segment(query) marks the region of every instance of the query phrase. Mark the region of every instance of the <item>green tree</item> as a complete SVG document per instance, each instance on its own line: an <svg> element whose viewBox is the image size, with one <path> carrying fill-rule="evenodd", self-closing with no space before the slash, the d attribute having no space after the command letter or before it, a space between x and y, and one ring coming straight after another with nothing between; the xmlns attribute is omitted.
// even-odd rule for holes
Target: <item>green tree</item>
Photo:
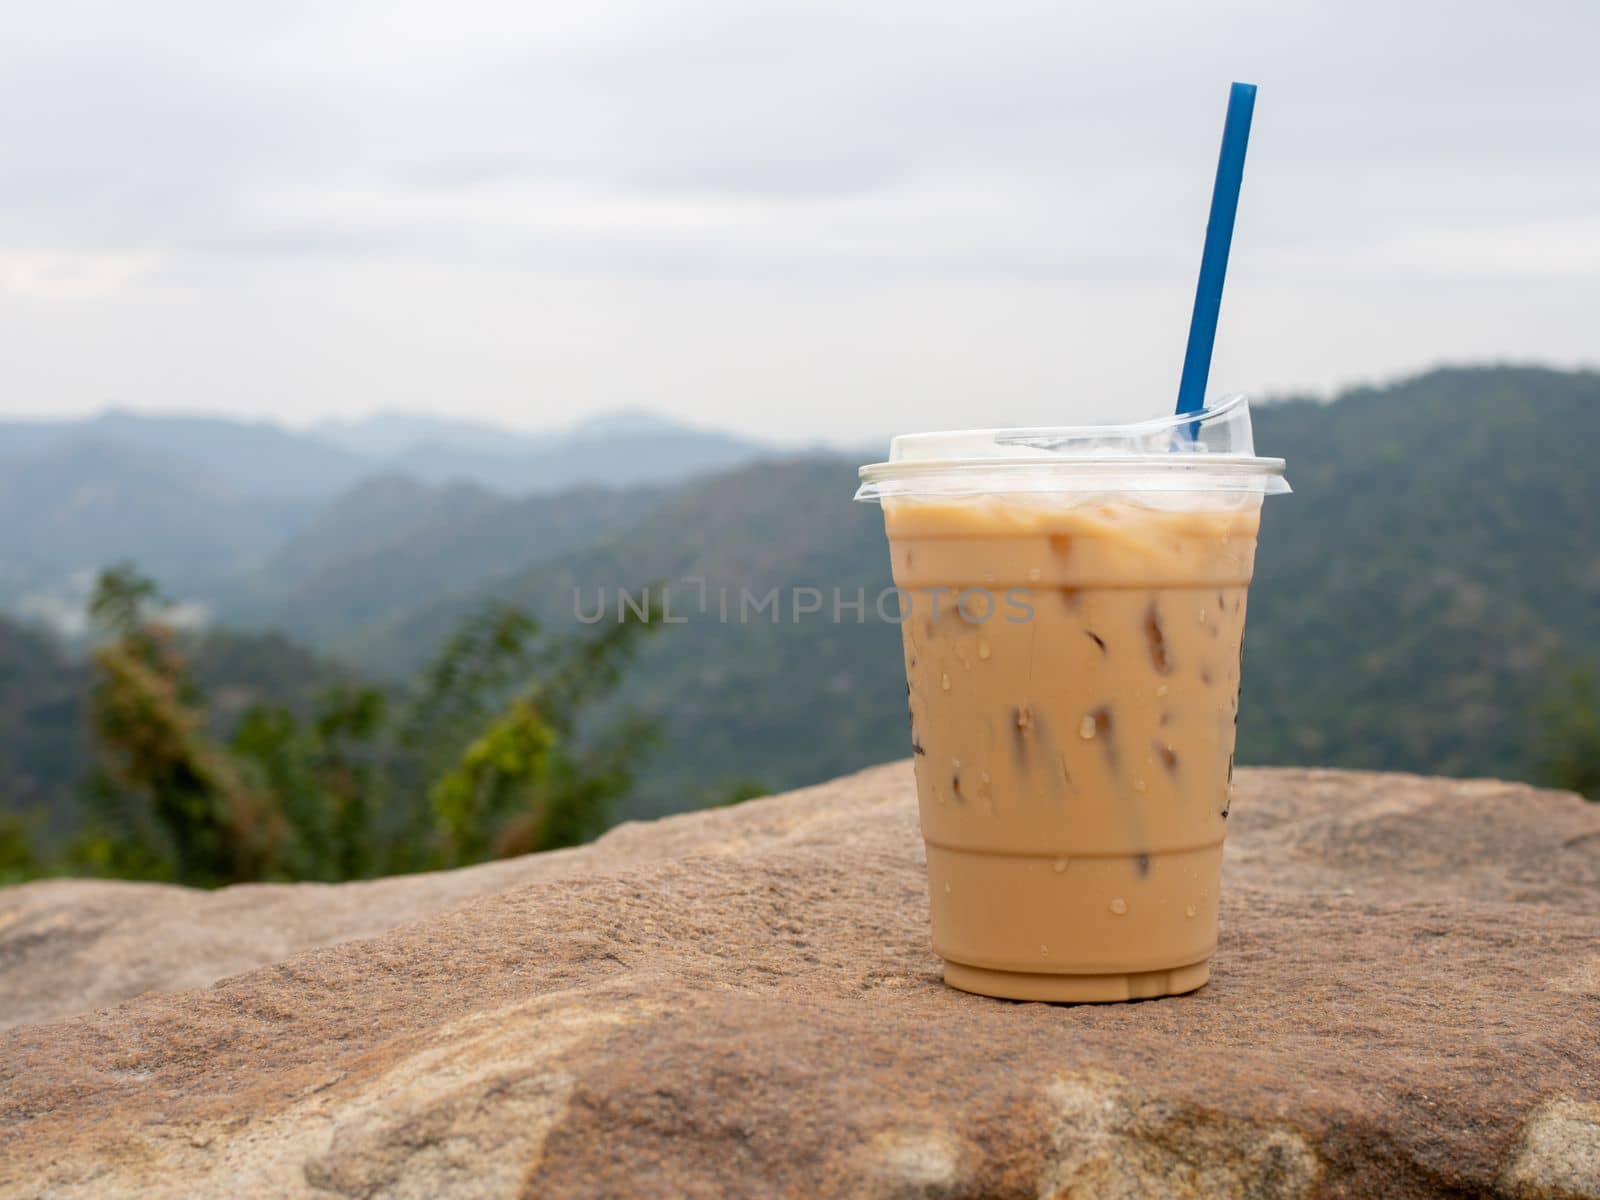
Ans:
<svg viewBox="0 0 1600 1200"><path fill-rule="evenodd" d="M1600 801L1600 693L1593 670L1574 672L1568 679L1565 690L1547 704L1547 723L1540 755L1538 775L1541 781L1553 786L1577 792L1592 801Z"/></svg>
<svg viewBox="0 0 1600 1200"><path fill-rule="evenodd" d="M380 690L345 684L322 693L309 720L302 723L286 706L257 704L244 714L229 746L261 791L273 797L291 835L284 856L287 871L293 878L331 881L369 877L390 866L380 822L386 793L384 751L379 742L385 731L387 700Z"/></svg>
<svg viewBox="0 0 1600 1200"><path fill-rule="evenodd" d="M464 621L424 675L404 722L394 722L384 693L348 683L325 689L303 714L286 705L258 704L244 713L225 746L209 735L206 709L176 633L160 619L165 604L154 584L127 565L103 573L90 610L109 638L95 650L91 718L102 764L92 793L100 818L76 848L77 865L98 873L209 885L268 878L339 880L474 861L587 841L609 826L614 802L632 786L634 768L654 737L653 724L626 712L606 725L591 715L617 687L642 633L654 626L660 607L591 635L549 636L521 609L494 607ZM0 830L0 871L32 870L15 835Z"/></svg>
<svg viewBox="0 0 1600 1200"><path fill-rule="evenodd" d="M477 861L489 856L494 838L513 814L530 807L531 790L548 778L557 735L528 696L513 699L465 749L457 763L433 784L429 795L439 822L445 856L450 863Z"/></svg>
<svg viewBox="0 0 1600 1200"><path fill-rule="evenodd" d="M123 562L101 571L89 603L89 614L92 621L102 629L119 638L132 641L144 638L152 631L152 616L166 607L167 603L154 581L140 574L132 562Z"/></svg>
<svg viewBox="0 0 1600 1200"><path fill-rule="evenodd" d="M614 802L631 786L634 766L654 740L654 724L627 714L599 733L586 736L582 716L616 689L643 633L658 624L659 603L642 619L635 614L592 635L544 636L534 619L517 609L494 606L466 620L425 673L424 686L406 729L435 781L429 791L439 862L448 865L575 844L590 839L610 825Z"/></svg>
<svg viewBox="0 0 1600 1200"><path fill-rule="evenodd" d="M154 583L126 563L102 572L89 609L109 638L94 650L90 717L100 750L98 789L102 813L120 809L120 828L91 839L79 856L158 874L169 873L181 882L209 885L264 878L274 873L283 833L282 820L269 802L246 785L231 757L207 736L202 703L172 629L158 618L162 602Z"/></svg>

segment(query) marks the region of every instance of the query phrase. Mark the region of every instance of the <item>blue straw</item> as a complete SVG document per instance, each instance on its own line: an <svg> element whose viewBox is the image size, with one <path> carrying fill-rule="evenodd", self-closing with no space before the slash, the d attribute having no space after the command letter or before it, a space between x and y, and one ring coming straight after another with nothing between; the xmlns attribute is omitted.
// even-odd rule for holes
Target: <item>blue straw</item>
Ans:
<svg viewBox="0 0 1600 1200"><path fill-rule="evenodd" d="M1178 414L1197 412L1205 407L1205 391L1208 379L1256 92L1256 85L1234 82L1231 87L1188 341L1176 409ZM1191 439L1195 430L1192 423L1187 426Z"/></svg>

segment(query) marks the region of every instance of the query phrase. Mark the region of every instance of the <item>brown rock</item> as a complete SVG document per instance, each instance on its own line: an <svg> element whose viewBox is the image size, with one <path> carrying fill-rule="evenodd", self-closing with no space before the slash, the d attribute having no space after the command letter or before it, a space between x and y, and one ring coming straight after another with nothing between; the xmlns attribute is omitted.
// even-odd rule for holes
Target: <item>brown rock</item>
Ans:
<svg viewBox="0 0 1600 1200"><path fill-rule="evenodd" d="M1211 985L1190 996L1124 1005L1067 1007L988 1000L945 989L930 949L909 770L895 764L801 793L622 830L581 851L381 884L239 889L206 895L131 885L34 885L0 898L1 1004L69 1012L83 992L179 986L278 957L206 989L145 995L115 1008L15 1029L0 1038L0 1196L410 1196L1595 1196L1600 1188L1600 808L1518 785L1334 772L1242 771L1236 780L1219 957Z"/></svg>
<svg viewBox="0 0 1600 1200"><path fill-rule="evenodd" d="M202 987L226 976L285 959L300 950L373 935L444 912L470 899L523 884L582 875L601 875L646 862L748 849L762 841L788 836L812 821L830 819L839 805L859 806L859 798L819 796L811 805L762 807L676 817L648 823L624 822L591 845L457 870L346 884L244 885L209 891L172 886L97 880L48 880L0 889L0 1030L113 1004L146 991Z"/></svg>
<svg viewBox="0 0 1600 1200"><path fill-rule="evenodd" d="M1497 1180L1500 1193L1516 1200L1565 1200L1576 1197L1600 1196L1600 1104L1558 1099L1536 1108L1523 1123L1513 1152Z"/></svg>

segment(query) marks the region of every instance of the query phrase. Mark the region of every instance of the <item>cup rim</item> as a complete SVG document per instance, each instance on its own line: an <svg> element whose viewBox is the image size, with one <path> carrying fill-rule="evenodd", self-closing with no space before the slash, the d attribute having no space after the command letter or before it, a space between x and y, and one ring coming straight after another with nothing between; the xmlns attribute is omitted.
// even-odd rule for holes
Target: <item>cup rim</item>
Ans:
<svg viewBox="0 0 1600 1200"><path fill-rule="evenodd" d="M1240 455L1149 455L1090 455L1052 460L1030 457L969 458L887 461L863 465L857 472L862 481L881 482L904 476L916 476L948 472L1025 470L1052 474L1103 473L1115 470L1160 471L1164 472L1252 474L1282 476L1287 462L1282 458Z"/></svg>

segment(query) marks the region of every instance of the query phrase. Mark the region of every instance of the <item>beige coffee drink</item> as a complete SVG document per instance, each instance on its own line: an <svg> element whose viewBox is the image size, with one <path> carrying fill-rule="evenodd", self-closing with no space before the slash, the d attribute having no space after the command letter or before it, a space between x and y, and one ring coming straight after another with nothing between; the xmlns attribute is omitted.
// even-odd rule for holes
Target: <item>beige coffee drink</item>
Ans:
<svg viewBox="0 0 1600 1200"><path fill-rule="evenodd" d="M1023 1000L1104 1001L1177 994L1205 983L1217 939L1222 844L1226 830L1245 614L1263 494L1284 489L1274 460L1212 452L1208 443L1248 441L1248 415L1241 402L1205 414L1211 425L1162 454L1112 453L1104 431L1039 431L918 437L867 484L883 503L895 584L901 590L903 643L921 823L927 849L933 940L952 986ZM1170 421L1135 429L1135 451L1171 436ZM968 461L947 457L951 436L960 447L1004 450Z"/></svg>

